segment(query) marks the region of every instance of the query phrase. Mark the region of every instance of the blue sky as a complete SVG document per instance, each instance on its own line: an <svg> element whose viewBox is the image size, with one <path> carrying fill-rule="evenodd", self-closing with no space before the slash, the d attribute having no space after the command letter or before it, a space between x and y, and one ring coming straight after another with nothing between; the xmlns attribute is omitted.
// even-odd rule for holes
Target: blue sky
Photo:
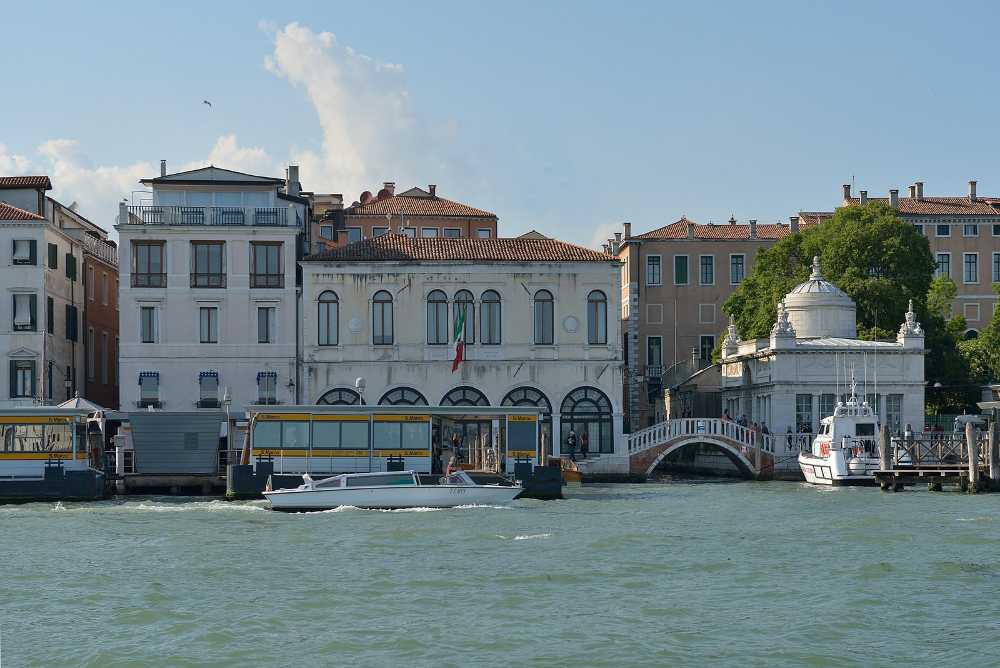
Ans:
<svg viewBox="0 0 1000 668"><path fill-rule="evenodd" d="M381 2L15 3L5 8L5 46L0 56L4 81L0 117L0 172L50 173L59 199L80 201L83 213L109 228L119 201L166 158L172 170L207 163L279 175L290 160L300 164L306 189L344 193L348 200L388 179L403 187L436 182L440 195L496 211L504 235L532 229L592 246L626 220L641 232L686 216L701 222L737 219L784 220L799 210L832 209L843 184L852 180L875 195L923 179L927 195L965 193L967 179L976 178L982 194L1000 194L998 114L1000 103L995 31L1000 11L988 3L965 3L961 8L929 3L425 3Z"/></svg>

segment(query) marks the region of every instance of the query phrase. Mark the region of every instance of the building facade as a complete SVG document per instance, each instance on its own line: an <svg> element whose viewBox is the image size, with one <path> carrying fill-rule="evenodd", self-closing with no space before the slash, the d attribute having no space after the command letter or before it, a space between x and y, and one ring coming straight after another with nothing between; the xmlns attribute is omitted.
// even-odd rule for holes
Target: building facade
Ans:
<svg viewBox="0 0 1000 668"><path fill-rule="evenodd" d="M843 185L842 206L860 205L875 200L884 202L896 210L900 219L914 225L927 237L937 264L937 275L948 275L955 283L958 289L954 305L955 314L964 316L968 326L966 335L971 338L989 324L997 304L997 295L992 289L992 284L1000 283L1000 197L977 194L977 181L968 181L968 193L963 196L932 197L924 195L924 183L919 181L909 186L908 191L901 196L898 190L890 190L888 197L880 198L870 197L864 189L854 196L850 185Z"/></svg>
<svg viewBox="0 0 1000 668"><path fill-rule="evenodd" d="M308 207L298 193L298 170L286 181L211 167L168 175L163 164L160 177L141 181L152 189L152 204L120 207L119 224L121 281L120 294L121 337L120 356L122 410L157 408L169 411L219 410L228 390L232 411L240 411L250 404L294 403L297 398L296 336L297 328L296 262L301 238L309 219Z"/></svg>
<svg viewBox="0 0 1000 668"><path fill-rule="evenodd" d="M610 454L620 450L622 410L622 353L620 345L619 262L610 255L549 239L424 238L387 234L314 255L303 260L303 402L325 404L464 405L469 406L534 405L543 410L542 441L547 451L558 453L570 428L588 433L593 454ZM464 343L464 359L453 372L455 329ZM466 436L475 438L490 425L470 422Z"/></svg>
<svg viewBox="0 0 1000 668"><path fill-rule="evenodd" d="M84 391L84 350L82 328L84 293L81 271L84 255L79 236L84 232L77 223L86 220L78 216L66 220L54 214L60 205L45 194L52 186L48 176L0 177L0 247L3 259L0 263L0 283L5 286L7 297L0 304L0 349L5 359L1 370L6 390L0 407L8 408L42 404L56 404Z"/></svg>
<svg viewBox="0 0 1000 668"><path fill-rule="evenodd" d="M117 245L105 238L83 235L80 240L83 250L83 270L85 294L84 310L85 372L85 397L100 406L113 409L119 408L118 360L119 336L119 286Z"/></svg>
<svg viewBox="0 0 1000 668"><path fill-rule="evenodd" d="M664 418L663 390L693 373L698 366L707 366L725 327L721 306L749 273L757 253L786 235L799 229L798 218L792 218L789 225L744 223L731 219L728 224L699 224L683 218L674 223L636 236L631 236L631 225L625 224L623 239L609 239L609 245L622 262L621 294L625 355L627 370L625 391L630 425L633 430L647 426Z"/></svg>

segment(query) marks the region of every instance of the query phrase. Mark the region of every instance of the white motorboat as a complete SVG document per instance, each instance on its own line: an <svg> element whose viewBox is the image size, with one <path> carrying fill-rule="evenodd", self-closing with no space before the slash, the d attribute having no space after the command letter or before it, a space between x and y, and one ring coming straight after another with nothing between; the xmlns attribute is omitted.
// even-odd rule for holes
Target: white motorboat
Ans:
<svg viewBox="0 0 1000 668"><path fill-rule="evenodd" d="M455 472L428 483L413 471L342 474L318 480L303 474L304 483L295 489L265 489L263 494L270 501L272 510L287 511L308 511L325 510L345 506L376 509L426 508L443 508L467 505L488 505L507 504L522 492L521 484L478 484L464 471Z"/></svg>
<svg viewBox="0 0 1000 668"><path fill-rule="evenodd" d="M822 419L819 432L813 441L809 452L800 452L798 459L802 473L808 483L831 486L854 485L876 485L874 474L880 466L878 444L879 424L878 417L866 402L858 403L855 393L855 385L852 381L852 394L846 402L838 402L833 415Z"/></svg>

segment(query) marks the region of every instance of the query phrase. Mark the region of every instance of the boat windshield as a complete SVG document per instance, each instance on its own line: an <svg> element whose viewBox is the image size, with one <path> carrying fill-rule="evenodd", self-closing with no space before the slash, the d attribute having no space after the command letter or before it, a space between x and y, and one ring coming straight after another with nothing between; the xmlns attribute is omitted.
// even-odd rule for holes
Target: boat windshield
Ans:
<svg viewBox="0 0 1000 668"><path fill-rule="evenodd" d="M346 481L348 487L394 486L414 486L416 483L412 473L397 473L373 475L356 476L348 477Z"/></svg>
<svg viewBox="0 0 1000 668"><path fill-rule="evenodd" d="M444 479L444 484L451 485L474 485L475 483L468 474L463 471L459 471L451 474Z"/></svg>
<svg viewBox="0 0 1000 668"><path fill-rule="evenodd" d="M856 426L856 436L860 437L865 436L875 436L875 425L872 423L858 423Z"/></svg>

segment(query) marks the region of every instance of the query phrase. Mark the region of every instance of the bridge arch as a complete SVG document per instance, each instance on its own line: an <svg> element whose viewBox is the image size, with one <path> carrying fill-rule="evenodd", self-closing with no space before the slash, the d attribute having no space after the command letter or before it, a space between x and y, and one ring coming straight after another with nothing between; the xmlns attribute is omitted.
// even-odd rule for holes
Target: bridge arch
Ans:
<svg viewBox="0 0 1000 668"><path fill-rule="evenodd" d="M754 465L742 451L740 447L724 439L704 434L686 436L670 442L650 463L645 472L647 478L652 474L660 463L669 455L687 446L699 444L709 444L719 447L729 458L744 476L749 479L753 479L757 476Z"/></svg>

